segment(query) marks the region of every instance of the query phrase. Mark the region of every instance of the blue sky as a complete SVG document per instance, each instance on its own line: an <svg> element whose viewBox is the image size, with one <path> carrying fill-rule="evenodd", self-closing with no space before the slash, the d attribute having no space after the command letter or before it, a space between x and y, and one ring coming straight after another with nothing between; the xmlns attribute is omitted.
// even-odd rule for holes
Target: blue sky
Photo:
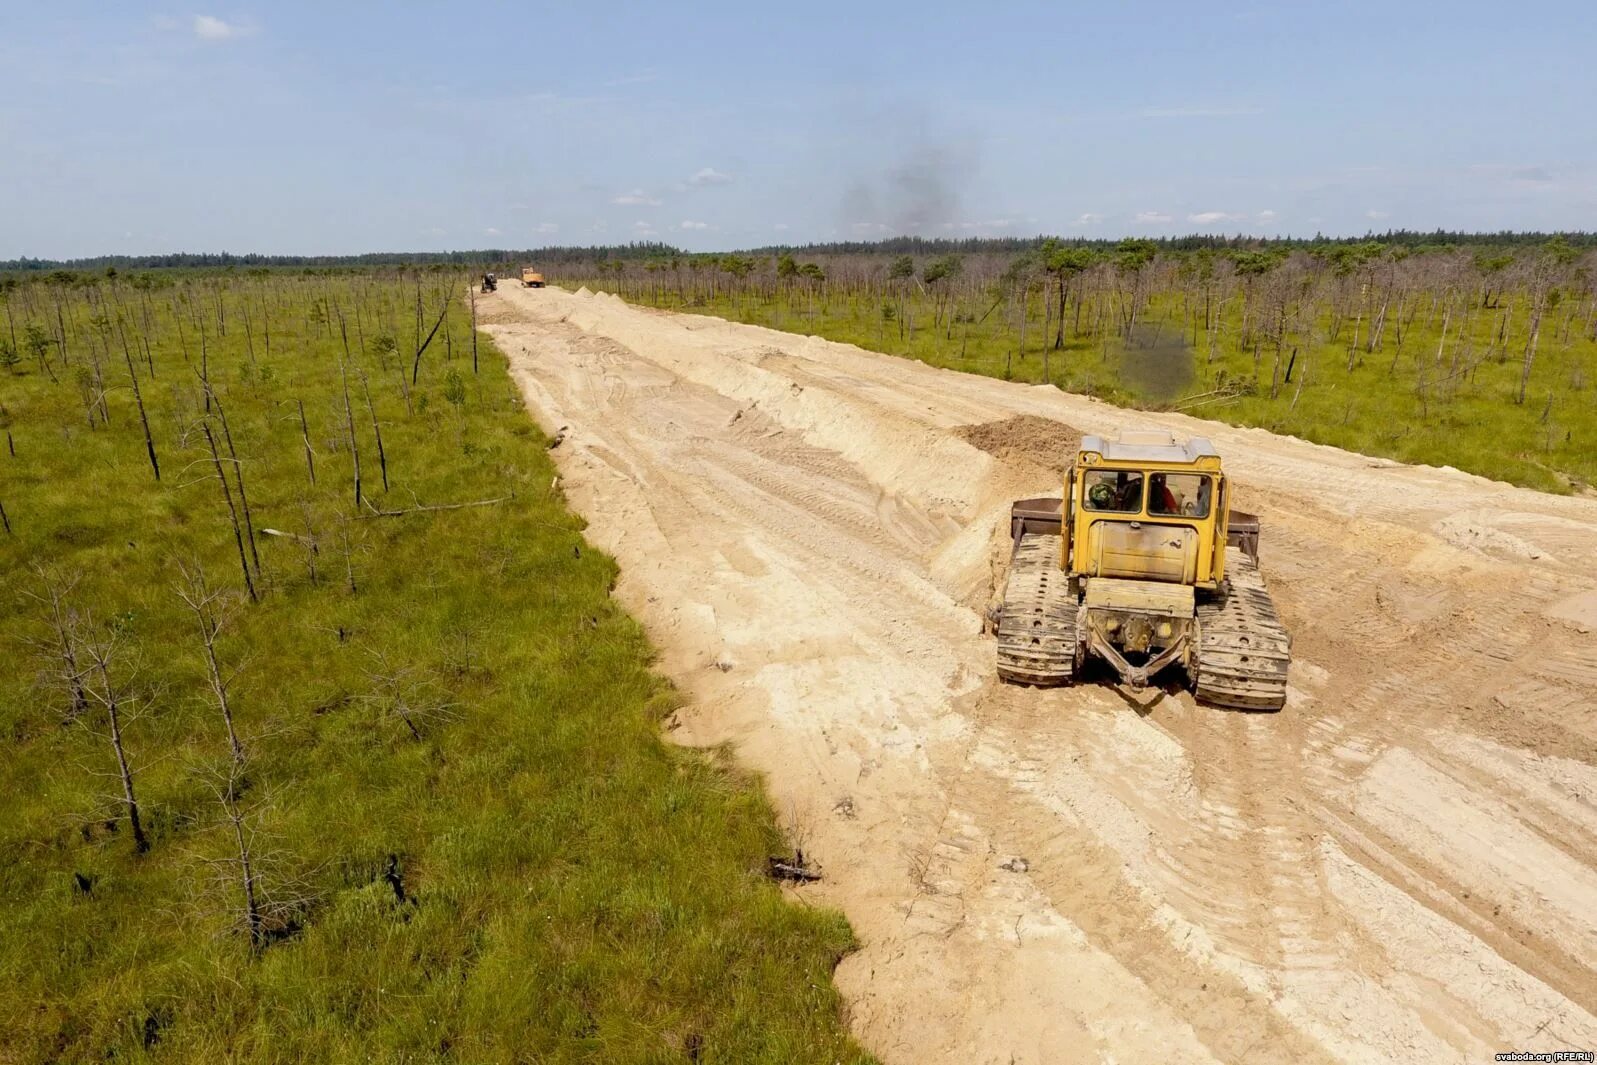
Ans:
<svg viewBox="0 0 1597 1065"><path fill-rule="evenodd" d="M277 2L193 7L5 0L0 15L0 259L187 250L340 253L659 239L697 250L884 235L1158 235L1200 231L1353 234L1388 228L1597 229L1597 16L1587 1L1504 4L1291 3L627 4L466 3L445 5Z"/></svg>

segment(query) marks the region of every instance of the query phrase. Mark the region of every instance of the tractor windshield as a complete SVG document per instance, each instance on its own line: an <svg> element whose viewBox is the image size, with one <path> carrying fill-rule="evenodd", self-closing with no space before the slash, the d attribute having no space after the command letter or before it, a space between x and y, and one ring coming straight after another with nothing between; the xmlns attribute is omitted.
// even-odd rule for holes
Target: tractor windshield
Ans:
<svg viewBox="0 0 1597 1065"><path fill-rule="evenodd" d="M1209 514L1213 483L1209 477L1196 474L1174 473L1152 473L1149 478L1149 515L1176 515L1200 518L1206 518Z"/></svg>
<svg viewBox="0 0 1597 1065"><path fill-rule="evenodd" d="M1112 470L1089 470L1085 475L1083 490L1084 507L1092 511L1125 513L1140 513L1142 508L1143 475L1136 471Z"/></svg>
<svg viewBox="0 0 1597 1065"><path fill-rule="evenodd" d="M1144 486L1147 494L1147 514L1151 516L1181 516L1204 519L1209 516L1213 487L1212 478L1199 474L1156 472L1145 475L1140 471L1097 469L1084 474L1083 505L1087 511L1129 514L1143 514Z"/></svg>

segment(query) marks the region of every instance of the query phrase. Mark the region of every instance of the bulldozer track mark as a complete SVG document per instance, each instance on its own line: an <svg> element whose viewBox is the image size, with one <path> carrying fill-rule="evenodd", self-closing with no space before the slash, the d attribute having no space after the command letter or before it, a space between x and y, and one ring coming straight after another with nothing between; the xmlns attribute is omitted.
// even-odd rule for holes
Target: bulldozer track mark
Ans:
<svg viewBox="0 0 1597 1065"><path fill-rule="evenodd" d="M1339 944L1346 930L1328 917L1327 893L1311 851L1315 836L1314 795L1303 784L1299 748L1294 744L1280 742L1281 720L1237 714L1202 714L1201 709L1175 734L1189 745L1226 745L1231 756L1202 763L1195 768L1196 800L1184 821L1183 832L1155 853L1167 875L1160 887L1181 891L1190 904L1189 919L1215 934L1218 945L1255 963L1281 968L1327 968L1342 960ZM1247 869L1257 891L1243 898L1226 891L1240 869Z"/></svg>
<svg viewBox="0 0 1597 1065"><path fill-rule="evenodd" d="M1565 997L1572 1008L1589 1014L1597 1009L1597 994L1590 979L1588 963L1572 948L1515 915L1501 895L1479 893L1480 882L1460 881L1457 875L1430 855L1420 853L1340 805L1328 804L1322 819L1339 846L1372 873L1474 937L1495 955L1539 984L1545 985ZM1396 971L1402 962L1395 958L1387 961L1388 969ZM1597 1023L1597 1017L1587 1020L1588 1030Z"/></svg>
<svg viewBox="0 0 1597 1065"><path fill-rule="evenodd" d="M996 769L1020 753L990 748L986 773L970 789L1011 833L1000 838L1000 850L1028 855L1028 876L1060 912L1069 913L1089 940L1119 961L1165 1001L1181 1005L1200 1040L1218 1060L1264 1063L1332 1060L1306 1035L1269 1008L1270 988L1239 974L1247 970L1214 965L1207 947L1190 944L1186 949L1160 950L1152 946L1166 941L1171 929L1170 906L1160 903L1158 887L1137 880L1118 852L1095 835L1089 828L1099 809L1073 807L1069 794L1042 782L1026 786ZM1041 817L1032 812L1040 802L1048 813ZM1192 1009L1200 1000L1207 1005L1202 1011ZM1038 743L1030 757L1042 754Z"/></svg>

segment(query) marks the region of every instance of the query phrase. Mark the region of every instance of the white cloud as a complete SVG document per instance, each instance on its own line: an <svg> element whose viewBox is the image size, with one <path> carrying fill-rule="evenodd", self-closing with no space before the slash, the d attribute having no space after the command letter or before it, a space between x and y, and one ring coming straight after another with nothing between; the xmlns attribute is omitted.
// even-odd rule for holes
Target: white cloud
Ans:
<svg viewBox="0 0 1597 1065"><path fill-rule="evenodd" d="M222 41L245 36L251 31L241 23L230 23L210 15L198 14L193 17L192 26L193 33L202 40L213 41Z"/></svg>
<svg viewBox="0 0 1597 1065"><path fill-rule="evenodd" d="M889 227L882 223L866 221L857 221L850 224L850 228L857 234L863 234L875 232L887 232Z"/></svg>
<svg viewBox="0 0 1597 1065"><path fill-rule="evenodd" d="M1092 212L1084 212L1077 217L1071 224L1074 226L1087 226L1099 224L1104 220L1104 216L1098 213Z"/></svg>
<svg viewBox="0 0 1597 1065"><path fill-rule="evenodd" d="M497 228L493 227L488 227L484 229L484 235L497 236L502 232Z"/></svg>
<svg viewBox="0 0 1597 1065"><path fill-rule="evenodd" d="M696 231L708 229L708 224L701 221L684 220L680 222L678 228L685 231Z"/></svg>
<svg viewBox="0 0 1597 1065"><path fill-rule="evenodd" d="M547 222L539 223L535 228L535 232L541 234L553 234L558 232L560 228L558 224Z"/></svg>
<svg viewBox="0 0 1597 1065"><path fill-rule="evenodd" d="M1389 217L1389 212L1373 209L1366 210L1365 215L1368 219L1375 220L1380 220Z"/></svg>
<svg viewBox="0 0 1597 1065"><path fill-rule="evenodd" d="M1225 212L1211 210L1189 214L1186 218L1190 223L1207 226L1223 222L1238 221L1241 216Z"/></svg>
<svg viewBox="0 0 1597 1065"><path fill-rule="evenodd" d="M1275 222L1278 217L1277 211L1266 209L1258 212L1255 217L1256 224L1264 225L1268 225Z"/></svg>
<svg viewBox="0 0 1597 1065"><path fill-rule="evenodd" d="M789 227L787 223L775 223L772 228L777 231L782 232L788 231Z"/></svg>
<svg viewBox="0 0 1597 1065"><path fill-rule="evenodd" d="M657 236L658 232L655 228L653 224L645 221L640 220L634 223L634 228L635 236L644 238Z"/></svg>
<svg viewBox="0 0 1597 1065"><path fill-rule="evenodd" d="M621 206L660 206L663 201L650 196L640 189L635 189L627 193L617 196L611 202Z"/></svg>
<svg viewBox="0 0 1597 1065"><path fill-rule="evenodd" d="M1262 108L1251 106L1221 106L1190 105L1184 106L1142 109L1141 116L1148 118L1217 118L1246 116L1263 114Z"/></svg>
<svg viewBox="0 0 1597 1065"><path fill-rule="evenodd" d="M710 167L706 167L699 170L689 178L689 183L695 186L717 185L731 183L734 179L730 175Z"/></svg>
<svg viewBox="0 0 1597 1065"><path fill-rule="evenodd" d="M1137 213L1132 220L1137 224L1161 224L1173 221L1173 216L1163 212L1150 210L1146 210Z"/></svg>

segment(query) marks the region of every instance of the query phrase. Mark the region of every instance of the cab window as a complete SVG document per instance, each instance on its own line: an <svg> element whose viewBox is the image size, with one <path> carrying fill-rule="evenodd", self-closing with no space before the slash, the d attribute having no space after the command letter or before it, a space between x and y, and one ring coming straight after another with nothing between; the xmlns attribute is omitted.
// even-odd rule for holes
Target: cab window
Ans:
<svg viewBox="0 0 1597 1065"><path fill-rule="evenodd" d="M1129 513L1141 513L1144 475L1136 471L1100 470L1089 470L1084 476L1083 489L1083 504L1086 510L1100 512Z"/></svg>
<svg viewBox="0 0 1597 1065"><path fill-rule="evenodd" d="M1212 479L1205 475L1178 473L1154 473L1149 476L1149 514L1206 518L1210 514L1212 491Z"/></svg>

